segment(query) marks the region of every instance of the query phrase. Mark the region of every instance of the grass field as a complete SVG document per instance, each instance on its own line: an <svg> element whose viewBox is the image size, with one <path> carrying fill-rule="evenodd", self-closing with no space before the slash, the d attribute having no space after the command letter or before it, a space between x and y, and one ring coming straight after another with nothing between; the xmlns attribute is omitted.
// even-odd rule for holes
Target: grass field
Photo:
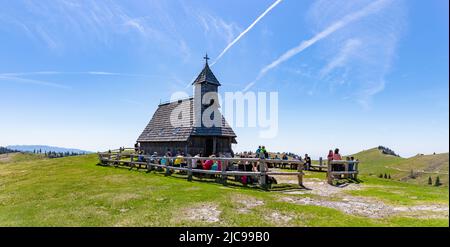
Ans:
<svg viewBox="0 0 450 247"><path fill-rule="evenodd" d="M365 175L377 176L380 174L390 174L393 180L397 180L416 184L427 185L428 179L431 176L433 183L438 175L443 186L448 186L449 182L449 155L448 153L425 155L419 155L409 158L403 158L395 156L382 154L377 148L374 148L352 155L361 160L360 172ZM411 169L416 176L416 178L411 178Z"/></svg>
<svg viewBox="0 0 450 247"><path fill-rule="evenodd" d="M53 159L46 159L40 156L29 154L12 154L0 156L0 226L448 226L448 187L433 187L382 179L367 175L360 176L363 182L340 189L333 188L333 194L326 194L329 188L321 182L325 180L325 173L307 172L304 184L313 187L311 191L292 190L288 191L262 191L257 189L233 186L227 187L214 183L202 181L189 182L179 176L166 177L161 173L146 173L142 171L132 171L122 168L104 167L96 165L98 161L96 155L90 155ZM358 204L349 204L349 200L363 200ZM380 206L372 215L373 205ZM323 188L325 193L315 193ZM370 214L364 215L364 210L368 210ZM367 208L358 208L367 203ZM393 209L398 210L393 213L389 213Z"/></svg>

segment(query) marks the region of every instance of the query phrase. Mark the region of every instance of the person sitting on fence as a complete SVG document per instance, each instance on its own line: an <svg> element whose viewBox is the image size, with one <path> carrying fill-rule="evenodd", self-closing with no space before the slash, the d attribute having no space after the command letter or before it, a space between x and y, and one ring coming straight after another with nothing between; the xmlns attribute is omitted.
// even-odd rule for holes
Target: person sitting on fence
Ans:
<svg viewBox="0 0 450 247"><path fill-rule="evenodd" d="M340 154L339 155L339 150L337 147L334 151L333 156L333 160L340 161L338 160L342 160L342 158ZM344 171L345 169L345 165L343 164L337 164L336 166L336 170L339 171ZM340 177L341 177L341 175L337 176Z"/></svg>
<svg viewBox="0 0 450 247"><path fill-rule="evenodd" d="M306 170L310 170L311 166L311 158L307 155L309 154L305 154L304 162L305 168Z"/></svg>
<svg viewBox="0 0 450 247"><path fill-rule="evenodd" d="M255 153L255 157L258 158L260 158L260 155L262 147L260 146L258 146L258 148Z"/></svg>
<svg viewBox="0 0 450 247"><path fill-rule="evenodd" d="M140 151L138 157L138 162L145 162L145 157L144 159L143 151Z"/></svg>
<svg viewBox="0 0 450 247"><path fill-rule="evenodd" d="M150 157L149 163L147 165L147 173L154 169L154 167L150 164L154 164L158 163L156 159L158 155L157 152L154 152Z"/></svg>
<svg viewBox="0 0 450 247"><path fill-rule="evenodd" d="M330 166L331 164L332 159L333 161L333 151L331 150L329 150L329 152L327 156L327 165ZM331 166L331 171L335 171L335 167L333 166Z"/></svg>
<svg viewBox="0 0 450 247"><path fill-rule="evenodd" d="M210 159L208 160L206 160L203 164L203 169L206 170L211 170L211 168L214 163L214 161ZM211 155L208 157L213 158L215 157L215 155Z"/></svg>
<svg viewBox="0 0 450 247"><path fill-rule="evenodd" d="M282 160L288 160L289 159L286 153L284 153L282 157ZM287 163L283 163L282 165L282 169L283 167L285 169L287 165Z"/></svg>
<svg viewBox="0 0 450 247"><path fill-rule="evenodd" d="M260 150L259 158L263 159L267 159L268 157L268 152L266 150L265 146L262 146L262 148Z"/></svg>
<svg viewBox="0 0 450 247"><path fill-rule="evenodd" d="M181 167L181 165L183 162L183 157L180 153L179 155L177 155L173 163L174 166Z"/></svg>

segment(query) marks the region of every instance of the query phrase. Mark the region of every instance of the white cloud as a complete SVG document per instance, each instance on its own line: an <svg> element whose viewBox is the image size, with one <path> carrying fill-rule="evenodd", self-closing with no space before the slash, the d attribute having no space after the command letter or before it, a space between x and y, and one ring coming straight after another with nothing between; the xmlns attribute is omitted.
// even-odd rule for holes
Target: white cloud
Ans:
<svg viewBox="0 0 450 247"><path fill-rule="evenodd" d="M29 79L13 76L8 76L0 75L0 81L5 81L9 82L20 83L33 84L42 86L53 87L63 89L71 89L68 86L56 83L45 81L39 80Z"/></svg>
<svg viewBox="0 0 450 247"><path fill-rule="evenodd" d="M222 56L236 43L249 31L267 14L281 2L283 0L277 0L270 6L256 19L242 32L231 42L229 42L229 43L219 55L212 64L213 65L219 61Z"/></svg>
<svg viewBox="0 0 450 247"><path fill-rule="evenodd" d="M329 86L338 89L343 85L353 85L352 89L346 91L351 92L351 98L358 102L364 107L368 107L371 97L384 89L385 81L384 77L389 71L395 52L396 44L402 32L405 16L405 7L402 1L385 0L371 1L365 0L361 1L351 0L343 2L328 0L319 0L313 4L307 15L312 29L318 30L310 39L302 41L299 45L287 51L268 65L262 68L255 80L247 85L244 91L250 88L268 72L313 45L317 45L319 49L313 50L312 54L319 62L323 62L324 66L315 73L316 81L329 82ZM317 83L312 88L316 89Z"/></svg>

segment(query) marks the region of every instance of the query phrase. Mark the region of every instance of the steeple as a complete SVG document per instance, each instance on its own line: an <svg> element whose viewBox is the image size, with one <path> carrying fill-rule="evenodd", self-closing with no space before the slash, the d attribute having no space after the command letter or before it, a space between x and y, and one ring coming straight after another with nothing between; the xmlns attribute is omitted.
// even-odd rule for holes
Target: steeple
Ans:
<svg viewBox="0 0 450 247"><path fill-rule="evenodd" d="M221 86L220 82L217 79L211 70L209 66L208 61L210 59L206 53L206 56L204 57L205 61L205 65L203 69L200 73L196 79L192 84L200 84L207 83L218 86Z"/></svg>

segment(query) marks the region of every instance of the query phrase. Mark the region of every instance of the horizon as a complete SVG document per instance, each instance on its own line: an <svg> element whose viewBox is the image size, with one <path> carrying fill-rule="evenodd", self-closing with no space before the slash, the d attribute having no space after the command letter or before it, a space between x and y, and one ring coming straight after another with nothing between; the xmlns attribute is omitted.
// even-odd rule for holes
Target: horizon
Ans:
<svg viewBox="0 0 450 247"><path fill-rule="evenodd" d="M0 146L19 145L43 145L79 149L93 152L132 146L152 116L161 100L165 101L176 92L192 93L191 83L202 69L204 53L211 57L211 69L222 85L218 93L242 91L279 92L279 130L276 138L266 139L258 137L259 128L247 127L233 128L237 135L237 145L233 145L234 152L254 151L258 145L265 145L269 151L308 154L313 157L325 157L329 149L339 148L343 154L352 154L382 145L390 148L402 157L412 157L418 154L449 153L449 98L448 1L397 1L391 0L334 2L330 0L310 1L266 0L214 2L197 1L131 1L126 3L113 0L95 1L47 1L18 1L3 3L0 12L0 56L0 104L4 106L0 118Z"/></svg>

